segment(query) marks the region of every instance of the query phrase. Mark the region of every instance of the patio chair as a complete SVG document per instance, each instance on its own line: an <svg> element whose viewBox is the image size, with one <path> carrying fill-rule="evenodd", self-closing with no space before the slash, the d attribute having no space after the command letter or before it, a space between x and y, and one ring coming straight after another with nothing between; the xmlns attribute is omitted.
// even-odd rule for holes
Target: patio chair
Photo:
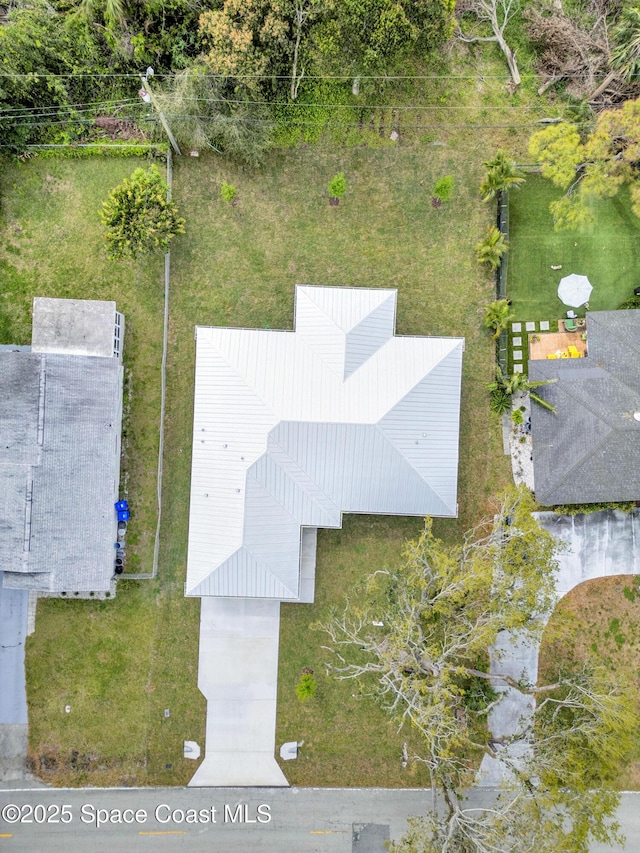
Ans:
<svg viewBox="0 0 640 853"><path fill-rule="evenodd" d="M576 358L580 357L580 353L575 345L568 345L568 352L570 357L572 358Z"/></svg>
<svg viewBox="0 0 640 853"><path fill-rule="evenodd" d="M566 318L564 321L565 330L568 332L574 332L577 328L576 324L576 320L572 318Z"/></svg>

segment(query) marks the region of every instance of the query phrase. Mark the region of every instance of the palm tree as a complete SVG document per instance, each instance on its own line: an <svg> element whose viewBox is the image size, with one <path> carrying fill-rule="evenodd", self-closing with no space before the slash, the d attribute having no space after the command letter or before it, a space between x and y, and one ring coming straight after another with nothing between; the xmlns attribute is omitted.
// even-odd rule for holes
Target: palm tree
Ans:
<svg viewBox="0 0 640 853"><path fill-rule="evenodd" d="M486 306L484 317L484 325L494 331L494 339L498 338L500 334L507 326L512 317L509 303L507 299L501 299L493 302Z"/></svg>
<svg viewBox="0 0 640 853"><path fill-rule="evenodd" d="M556 378L534 381L530 381L526 375L514 372L510 377L503 373L499 365L496 365L496 378L492 382L487 383L486 387L491 393L493 399L497 400L499 394L509 398L518 391L529 392L532 400L555 414L556 410L554 406L534 392L533 389L546 385L555 383L559 380Z"/></svg>
<svg viewBox="0 0 640 853"><path fill-rule="evenodd" d="M617 78L630 82L637 82L640 78L640 6L625 6L621 12L618 24L611 33L611 41L613 46L610 56L611 71L590 97L589 100L593 100L606 90L612 81Z"/></svg>
<svg viewBox="0 0 640 853"><path fill-rule="evenodd" d="M614 46L611 55L611 66L626 80L630 81L637 80L640 73L640 8L636 6L626 6L622 10L617 27L613 30L612 37Z"/></svg>
<svg viewBox="0 0 640 853"><path fill-rule="evenodd" d="M500 230L495 226L490 226L484 239L476 244L477 260L480 263L488 263L494 271L500 264L501 257L508 251L508 244Z"/></svg>
<svg viewBox="0 0 640 853"><path fill-rule="evenodd" d="M504 192L510 189L519 187L525 180L525 176L517 170L515 162L509 159L505 151L500 148L494 158L484 163L487 173L480 186L480 191L485 202L491 200L500 192Z"/></svg>

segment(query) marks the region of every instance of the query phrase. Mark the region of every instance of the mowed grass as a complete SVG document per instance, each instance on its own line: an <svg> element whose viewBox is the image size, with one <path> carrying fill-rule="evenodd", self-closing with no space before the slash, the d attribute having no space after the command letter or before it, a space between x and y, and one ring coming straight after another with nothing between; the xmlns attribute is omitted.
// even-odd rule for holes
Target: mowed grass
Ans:
<svg viewBox="0 0 640 853"><path fill-rule="evenodd" d="M510 226L509 231L508 292L513 304L514 319L521 321L558 319L565 316L567 308L556 295L561 277L574 273L587 276L594 287L589 302L591 310L615 310L625 300L633 295L633 289L640 284L640 276L637 265L637 248L640 237L640 219L632 213L627 190L623 188L614 199L592 200L591 209L596 221L582 231L555 233L549 203L561 195L560 191L539 175L529 175L521 189L510 193ZM562 265L562 270L551 270L552 265ZM583 307L575 310L581 316L585 316Z"/></svg>
<svg viewBox="0 0 640 853"><path fill-rule="evenodd" d="M259 173L248 172L211 155L174 162L174 194L188 225L173 247L160 572L156 581L120 583L116 601L105 603L40 601L35 635L29 640L27 653L31 752L57 784L185 784L195 767L181 757L184 738L204 742L205 703L197 689L198 601L183 598L188 522L195 324L292 328L295 283L398 288L397 334L465 336L458 519L436 521L436 533L451 542L486 513L489 500L508 480L509 471L483 384L492 376L493 343L481 324L483 306L493 298L493 278L476 263L473 247L494 213L479 202L477 190L486 149L476 138L471 145L371 149L306 149L273 154ZM131 529L140 570L149 569L156 517L155 490L162 321L162 259L122 265L105 259L96 212L109 189L140 162L94 160L88 161L36 161L5 165L2 181L3 215L0 258L8 275L1 313L3 342L29 342L32 295L115 299L127 320L126 359L129 387L124 484L135 515ZM292 784L412 785L426 782L418 764L401 771L401 743L420 751L410 733L398 733L381 708L349 682L336 682L324 675L326 637L309 626L325 621L360 577L385 565L397 565L404 540L419 534L421 519L347 518L342 531L320 531L316 605L282 606L278 740L306 740L300 760L284 766ZM320 684L316 697L303 706L293 693L302 666L312 666ZM433 182L447 173L456 181L452 199L436 211L430 201ZM328 206L326 183L338 170L346 173L348 191L338 208ZM238 187L238 204L232 208L219 197L223 179Z"/></svg>
<svg viewBox="0 0 640 853"><path fill-rule="evenodd" d="M481 325L482 306L492 298L492 279L475 261L473 245L492 213L478 201L479 162L466 151L436 147L427 149L355 149L291 151L275 156L259 176L233 168L210 156L196 168L184 160L175 164L175 195L187 219L187 232L172 255L173 294L171 342L175 364L194 351L192 322L248 327L292 328L296 283L398 288L398 334L462 335L466 338L460 444L459 519L437 521L436 533L451 542L486 513L488 499L507 482L508 471L495 422L489 412L484 384L492 373L493 345ZM344 606L345 596L359 580L380 567L399 564L403 543L419 534L422 520L346 516L342 531L320 531L315 605L282 605L277 742L305 740L299 759L282 765L292 785L426 785L426 775L417 763L401 770L401 743L408 741L410 754L419 753L420 745L410 732L399 732L377 703L352 682L338 682L325 674L327 636L313 627ZM191 410L172 411L192 392L192 370L182 370L171 377L171 443L178 449L190 441ZM446 173L455 176L453 199L437 211L430 205L433 182ZM316 696L302 705L294 693L302 666L312 667L319 685ZM345 172L348 191L338 207L329 207L326 183L339 170ZM232 208L220 198L222 180L237 186L238 204ZM182 487L188 483L188 459L183 456Z"/></svg>
<svg viewBox="0 0 640 853"><path fill-rule="evenodd" d="M27 668L31 759L47 780L57 784L96 785L183 783L189 780L193 766L182 758L182 739L203 737L205 704L196 687L199 603L184 599L171 567L165 559L157 582L119 582L116 600L103 602L39 600L35 634L27 641ZM145 161L137 159L33 160L25 164L4 162L1 180L0 265L3 281L0 303L0 342L27 344L31 341L31 304L34 296L115 300L126 319L124 361L126 376L121 493L128 497L133 511L128 533L127 571L151 571L157 514L156 477L160 407L160 369L164 284L163 258L153 258L137 263L111 261L106 257L98 211L111 188ZM163 708L169 708L172 716L165 720Z"/></svg>

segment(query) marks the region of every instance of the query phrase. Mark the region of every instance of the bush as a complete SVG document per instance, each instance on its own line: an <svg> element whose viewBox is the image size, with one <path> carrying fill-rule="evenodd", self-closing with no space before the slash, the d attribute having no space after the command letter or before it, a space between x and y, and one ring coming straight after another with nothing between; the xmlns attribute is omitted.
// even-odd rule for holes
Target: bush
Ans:
<svg viewBox="0 0 640 853"><path fill-rule="evenodd" d="M619 305L619 309L636 309L640 308L640 296L634 296L624 301Z"/></svg>
<svg viewBox="0 0 640 853"><path fill-rule="evenodd" d="M433 188L432 193L433 197L437 199L441 202L447 201L451 195L453 187L453 177L449 175L441 178L437 180Z"/></svg>
<svg viewBox="0 0 640 853"><path fill-rule="evenodd" d="M629 513L635 508L635 502L631 501L627 502L613 502L591 503L568 505L558 505L550 507L541 507L541 511L552 511L558 514L573 516L584 514L588 514L605 510L614 510Z"/></svg>
<svg viewBox="0 0 640 853"><path fill-rule="evenodd" d="M344 173L337 173L327 184L329 196L332 198L342 198L346 191L346 181Z"/></svg>
<svg viewBox="0 0 640 853"><path fill-rule="evenodd" d="M236 187L234 185L224 182L223 181L221 188L221 196L225 202L232 203L236 199L237 193Z"/></svg>
<svg viewBox="0 0 640 853"><path fill-rule="evenodd" d="M298 698L302 703L313 697L317 690L317 684L312 669L305 667L296 686L295 691Z"/></svg>
<svg viewBox="0 0 640 853"><path fill-rule="evenodd" d="M168 186L156 165L146 169L138 168L111 192L100 213L101 219L107 230L105 237L109 256L117 258L135 258L156 251L167 251L171 240L176 234L184 232L184 220L178 214L177 204L167 198Z"/></svg>
<svg viewBox="0 0 640 853"><path fill-rule="evenodd" d="M503 414L509 411L511 404L511 396L501 389L491 390L490 401L490 410L498 414Z"/></svg>

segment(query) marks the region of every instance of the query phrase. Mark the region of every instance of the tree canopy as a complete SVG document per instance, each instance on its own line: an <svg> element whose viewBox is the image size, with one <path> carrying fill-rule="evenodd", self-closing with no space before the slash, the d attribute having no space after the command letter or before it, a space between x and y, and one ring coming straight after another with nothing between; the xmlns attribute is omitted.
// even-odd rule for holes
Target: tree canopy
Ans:
<svg viewBox="0 0 640 853"><path fill-rule="evenodd" d="M488 653L503 631L515 632L522 640L539 641L544 623L542 616L554 607L557 541L537 524L531 513L533 501L529 491L521 487L504 493L492 521L472 532L460 546L448 547L434 537L429 519L419 540L407 544L399 570L377 570L348 602L343 613L324 626L331 640L329 669L339 679L358 679L363 691L375 694L400 727L408 723L423 736L423 752L414 759L427 764L432 780L433 810L415 819L403 841L390 848L398 853L467 853L551 851L587 851L590 838L615 839L615 827L608 822L618 802L612 783L618 760L630 747L635 716L629 694L603 672L583 670L562 675L553 685L526 684L500 672L499 661L489 669ZM500 685L539 699L530 718L522 718L517 734L494 741L486 723L489 712L501 701ZM505 762L507 786L490 805L465 804L464 793L472 783L479 758L485 754Z"/></svg>
<svg viewBox="0 0 640 853"><path fill-rule="evenodd" d="M567 192L565 196L551 203L550 207L557 231L579 228L593 220L589 207L590 198L614 197L622 186L628 185L634 214L640 217L640 177L638 152L640 144L640 99L626 102L621 108L603 111L598 117L594 129L583 140L576 126L566 123L558 123L536 133L530 138L529 153L541 167L542 175Z"/></svg>

